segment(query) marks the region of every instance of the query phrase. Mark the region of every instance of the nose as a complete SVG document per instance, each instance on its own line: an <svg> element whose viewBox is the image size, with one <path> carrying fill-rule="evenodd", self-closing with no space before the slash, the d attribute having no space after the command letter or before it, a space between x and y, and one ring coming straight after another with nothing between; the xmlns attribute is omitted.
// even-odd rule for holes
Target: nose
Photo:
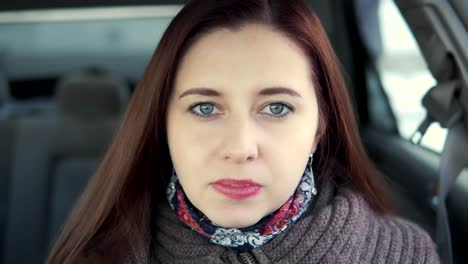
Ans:
<svg viewBox="0 0 468 264"><path fill-rule="evenodd" d="M250 120L242 120L238 119L232 121L226 128L225 136L224 138L222 155L224 160L233 162L239 164L247 162L256 160L258 157L258 143L256 137L256 132L254 126Z"/></svg>

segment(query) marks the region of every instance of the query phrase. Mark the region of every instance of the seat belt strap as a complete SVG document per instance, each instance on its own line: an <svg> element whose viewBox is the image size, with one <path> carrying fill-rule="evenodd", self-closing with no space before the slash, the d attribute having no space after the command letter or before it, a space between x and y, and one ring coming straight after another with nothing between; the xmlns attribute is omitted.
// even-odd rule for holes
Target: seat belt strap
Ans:
<svg viewBox="0 0 468 264"><path fill-rule="evenodd" d="M450 229L446 201L449 191L464 168L468 163L468 130L463 121L464 113L464 109L459 100L460 90L459 82L454 80L442 83L430 89L423 99L423 105L427 111L427 116L412 136L411 141L416 144L419 144L430 125L434 122L438 122L443 127L448 129L448 133L444 145L440 160L439 171L439 176L436 183L432 203L436 208L437 214L436 241L440 258L443 263L452 264L453 258Z"/></svg>
<svg viewBox="0 0 468 264"><path fill-rule="evenodd" d="M441 260L449 264L453 263L453 257L451 241L451 235L448 215L446 203L447 197L450 190L457 178L468 163L468 133L466 130L463 122L459 122L453 127L449 129L442 153L440 163L440 171L435 195L436 199L433 200L437 208L437 216L436 239Z"/></svg>

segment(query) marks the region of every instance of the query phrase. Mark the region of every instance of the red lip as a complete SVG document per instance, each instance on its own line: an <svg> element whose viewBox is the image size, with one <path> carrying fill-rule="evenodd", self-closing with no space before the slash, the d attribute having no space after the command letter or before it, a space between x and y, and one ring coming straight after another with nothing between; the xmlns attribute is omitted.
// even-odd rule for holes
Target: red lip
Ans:
<svg viewBox="0 0 468 264"><path fill-rule="evenodd" d="M214 189L222 194L226 195L230 198L240 200L248 198L253 196L257 194L261 190L262 186L250 180L241 180L225 179L221 179L211 184Z"/></svg>

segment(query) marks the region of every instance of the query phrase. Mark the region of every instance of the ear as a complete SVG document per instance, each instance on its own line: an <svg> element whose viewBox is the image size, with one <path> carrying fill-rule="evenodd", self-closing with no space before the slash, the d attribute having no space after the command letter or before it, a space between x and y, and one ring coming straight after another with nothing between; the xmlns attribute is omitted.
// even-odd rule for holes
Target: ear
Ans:
<svg viewBox="0 0 468 264"><path fill-rule="evenodd" d="M319 144L322 137L320 133L317 132L316 137L315 135L314 141L312 145L310 153L315 153L316 150L318 145Z"/></svg>
<svg viewBox="0 0 468 264"><path fill-rule="evenodd" d="M318 141L314 141L314 144L312 144L312 149L311 147L310 152L311 154L315 153L316 149L317 150Z"/></svg>
<svg viewBox="0 0 468 264"><path fill-rule="evenodd" d="M322 139L325 134L326 128L326 123L324 118L319 118L318 128L317 129L313 144L312 143L311 149L311 153L315 153L316 149L317 149L318 145Z"/></svg>

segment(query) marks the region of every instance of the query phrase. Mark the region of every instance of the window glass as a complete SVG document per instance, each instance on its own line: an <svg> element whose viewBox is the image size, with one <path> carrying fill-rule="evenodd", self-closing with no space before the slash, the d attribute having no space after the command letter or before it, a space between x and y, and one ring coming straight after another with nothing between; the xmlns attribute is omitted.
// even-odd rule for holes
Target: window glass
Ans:
<svg viewBox="0 0 468 264"><path fill-rule="evenodd" d="M181 7L175 6L171 8L156 6L140 7L110 8L70 9L55 11L48 10L40 11L22 11L10 14L6 12L0 12L0 35L5 37L0 37L0 62L10 80L18 79L22 80L71 71L91 65L102 65L132 79L138 79L167 26ZM146 9L151 11L148 15Z"/></svg>
<svg viewBox="0 0 468 264"><path fill-rule="evenodd" d="M426 112L421 103L422 98L427 91L437 83L431 74L413 36L396 5L392 0L381 0L379 10L379 19L381 26L381 30L383 46L383 50L378 62L378 66L384 88L389 98L390 104L397 120L399 130L402 137L409 139L412 134L417 128L425 117ZM436 124L432 124L422 140L421 145L438 152L441 152L447 131Z"/></svg>

